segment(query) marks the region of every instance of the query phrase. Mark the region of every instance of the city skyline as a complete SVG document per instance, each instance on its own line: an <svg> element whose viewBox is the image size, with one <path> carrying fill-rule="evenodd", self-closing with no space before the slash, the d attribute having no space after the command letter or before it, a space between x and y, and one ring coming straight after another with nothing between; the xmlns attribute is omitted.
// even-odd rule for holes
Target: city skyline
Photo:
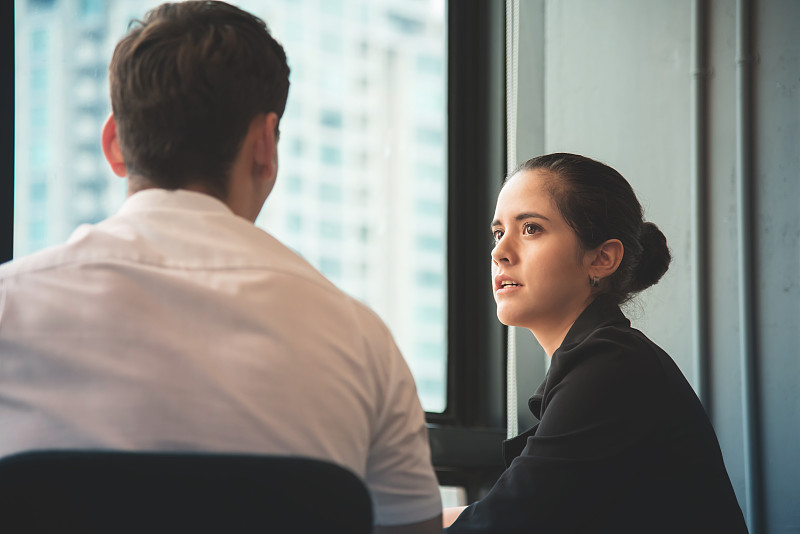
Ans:
<svg viewBox="0 0 800 534"><path fill-rule="evenodd" d="M446 240L446 31L442 1L287 0L264 3L250 0L234 3L262 17L286 50L292 72L288 104L281 125L278 180L256 223L300 254L346 292L368 304L388 323L414 374L424 408L441 412L445 407L447 337ZM75 0L17 0L15 4L16 55L15 257L64 241L78 224L96 222L115 212L125 197L125 181L110 175L99 147L99 131L110 110L107 93L107 65L115 44L129 23L159 2Z"/></svg>

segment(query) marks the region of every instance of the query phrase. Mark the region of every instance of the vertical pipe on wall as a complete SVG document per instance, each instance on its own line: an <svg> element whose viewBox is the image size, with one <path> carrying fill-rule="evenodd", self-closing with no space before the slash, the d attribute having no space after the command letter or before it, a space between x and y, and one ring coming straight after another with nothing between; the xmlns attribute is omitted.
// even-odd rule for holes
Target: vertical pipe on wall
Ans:
<svg viewBox="0 0 800 534"><path fill-rule="evenodd" d="M739 241L740 329L743 417L743 436L745 471L746 515L750 534L759 534L762 530L762 506L761 461L758 400L757 348L755 323L754 270L755 236L753 210L753 160L752 81L755 59L752 47L753 6L751 0L737 0L736 11L737 68L736 85L737 113L736 117L737 195L739 210L738 233Z"/></svg>
<svg viewBox="0 0 800 534"><path fill-rule="evenodd" d="M708 259L707 234L709 226L708 221L708 207L707 106L707 81L710 74L708 59L707 0L693 0L692 11L692 47L693 75L691 97L692 108L691 113L692 128L691 137L691 168L693 188L693 255L692 262L694 269L692 281L693 287L693 311L695 327L694 348L695 355L694 360L695 389L710 418L711 415L709 377L709 326Z"/></svg>

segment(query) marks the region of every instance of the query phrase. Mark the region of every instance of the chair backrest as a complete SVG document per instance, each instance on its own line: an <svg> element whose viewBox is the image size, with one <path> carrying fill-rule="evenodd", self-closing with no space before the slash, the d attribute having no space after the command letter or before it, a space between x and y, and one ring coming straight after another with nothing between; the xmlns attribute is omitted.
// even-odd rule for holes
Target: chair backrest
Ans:
<svg viewBox="0 0 800 534"><path fill-rule="evenodd" d="M249 455L91 451L34 451L0 459L0 532L55 533L201 533L205 532L234 533L292 533L313 532L359 534L372 532L372 502L364 484L354 473L331 463L307 458Z"/></svg>

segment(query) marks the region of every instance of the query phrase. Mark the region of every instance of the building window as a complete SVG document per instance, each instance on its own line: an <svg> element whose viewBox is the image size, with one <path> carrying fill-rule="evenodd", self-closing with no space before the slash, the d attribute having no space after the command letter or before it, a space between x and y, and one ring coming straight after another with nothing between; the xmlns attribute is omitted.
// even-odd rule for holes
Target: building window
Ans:
<svg viewBox="0 0 800 534"><path fill-rule="evenodd" d="M441 131L427 128L418 128L416 134L417 140L419 144L426 145L432 145L436 147L442 146L443 142L443 136Z"/></svg>
<svg viewBox="0 0 800 534"><path fill-rule="evenodd" d="M295 213L290 213L287 217L287 226L291 232L295 232L297 233L302 232L303 228L303 218L301 214Z"/></svg>
<svg viewBox="0 0 800 534"><path fill-rule="evenodd" d="M340 203L342 200L342 189L340 185L329 183L325 183L323 182L320 186L320 198L325 201L329 202Z"/></svg>
<svg viewBox="0 0 800 534"><path fill-rule="evenodd" d="M80 0L80 14L85 17L91 16L95 16L103 14L105 2L102 0Z"/></svg>
<svg viewBox="0 0 800 534"><path fill-rule="evenodd" d="M338 279L341 275L341 261L335 258L324 257L320 259L319 266L320 270L323 275L332 279Z"/></svg>
<svg viewBox="0 0 800 534"><path fill-rule="evenodd" d="M296 174L292 174L287 176L285 180L287 187L288 192L296 195L302 193L303 189L303 182L302 177Z"/></svg>
<svg viewBox="0 0 800 534"><path fill-rule="evenodd" d="M323 145L320 149L320 155L321 161L327 164L332 165L340 165L342 162L342 152L339 148L328 146Z"/></svg>
<svg viewBox="0 0 800 534"><path fill-rule="evenodd" d="M419 250L433 252L438 252L440 253L444 251L444 238L437 236L421 235L417 237L417 247Z"/></svg>
<svg viewBox="0 0 800 534"><path fill-rule="evenodd" d="M324 126L332 128L342 128L342 115L340 111L332 110L323 110L320 115L320 123Z"/></svg>
<svg viewBox="0 0 800 534"><path fill-rule="evenodd" d="M47 30L43 29L36 29L31 32L31 50L33 54L42 54L46 52L48 47L48 42L49 42Z"/></svg>
<svg viewBox="0 0 800 534"><path fill-rule="evenodd" d="M418 271L416 278L417 283L421 286L430 288L431 287L438 288L443 286L444 279L442 274L438 272L430 271Z"/></svg>
<svg viewBox="0 0 800 534"><path fill-rule="evenodd" d="M431 200L422 198L417 200L416 205L416 211L419 215L437 217L441 216L443 210L443 206L441 202Z"/></svg>
<svg viewBox="0 0 800 534"><path fill-rule="evenodd" d="M42 11L49 10L53 8L57 0L28 0L27 4L28 8L32 11Z"/></svg>
<svg viewBox="0 0 800 534"><path fill-rule="evenodd" d="M329 240L340 241L343 236L342 228L342 224L337 221L328 220L320 222L320 234L324 239Z"/></svg>

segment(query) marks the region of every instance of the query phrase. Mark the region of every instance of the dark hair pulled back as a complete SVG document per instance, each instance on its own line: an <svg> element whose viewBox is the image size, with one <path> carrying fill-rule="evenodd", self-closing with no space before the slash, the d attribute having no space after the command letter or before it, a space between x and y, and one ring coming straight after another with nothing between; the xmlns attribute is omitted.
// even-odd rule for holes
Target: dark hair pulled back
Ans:
<svg viewBox="0 0 800 534"><path fill-rule="evenodd" d="M618 239L622 242L624 251L622 260L616 272L607 279L607 283L601 285L601 292L620 304L625 302L637 293L657 283L667 270L671 260L671 255L664 235L655 224L644 221L641 205L629 183L614 169L597 161L580 155L565 153L554 153L533 158L519 165L510 176L523 171L538 170L546 171L551 175L545 186L560 213L576 233L584 251L593 249L610 239Z"/></svg>

